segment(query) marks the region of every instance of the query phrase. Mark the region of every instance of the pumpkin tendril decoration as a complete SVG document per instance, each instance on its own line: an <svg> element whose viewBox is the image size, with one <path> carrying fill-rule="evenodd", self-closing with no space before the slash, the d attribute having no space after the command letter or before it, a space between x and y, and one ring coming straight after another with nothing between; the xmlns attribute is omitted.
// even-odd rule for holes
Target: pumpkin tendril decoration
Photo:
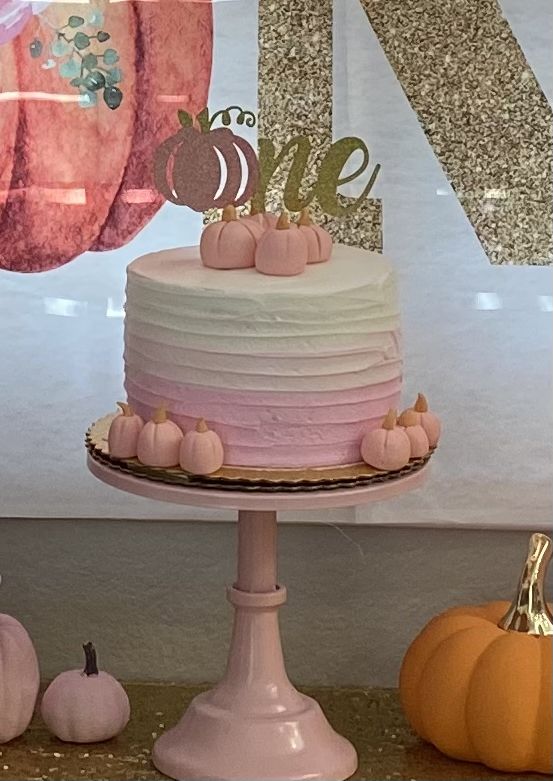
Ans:
<svg viewBox="0 0 553 781"><path fill-rule="evenodd" d="M552 549L553 545L552 540L543 533L534 533L530 539L528 553L523 569L514 601L506 614L499 623L500 628L538 636L553 636L553 616L545 598L544 589L546 570L553 553Z"/></svg>
<svg viewBox="0 0 553 781"><path fill-rule="evenodd" d="M210 117L208 108L206 107L194 117L189 113L182 109L178 111L178 118L182 127L188 127L197 126L202 133L207 133L212 129L215 122L220 118L223 126L228 128L232 123L231 111L237 111L236 123L239 125L245 125L250 128L255 127L257 119L254 113L248 110L244 110L239 106L230 106L216 112Z"/></svg>

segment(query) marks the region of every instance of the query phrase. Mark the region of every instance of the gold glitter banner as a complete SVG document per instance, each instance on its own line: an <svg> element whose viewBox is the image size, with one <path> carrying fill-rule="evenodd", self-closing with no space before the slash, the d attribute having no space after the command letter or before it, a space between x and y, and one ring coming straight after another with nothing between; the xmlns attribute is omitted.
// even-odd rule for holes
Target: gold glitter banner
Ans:
<svg viewBox="0 0 553 781"><path fill-rule="evenodd" d="M549 264L553 262L553 155L551 143L552 112L496 0L360 0L369 20L426 134L491 262L498 264Z"/></svg>
<svg viewBox="0 0 553 781"><path fill-rule="evenodd" d="M301 134L309 138L311 149L302 186L303 193L309 192L316 184L322 163L332 143L332 100L333 96L332 51L332 0L259 0L259 76L258 87L259 117L258 136L270 139L280 149L292 138ZM382 218L380 201L367 198L356 212L336 218L325 215L318 200L312 203L312 210L317 220L326 226L336 240L351 245L376 250L382 249ZM282 207L283 193L291 170L292 156L288 157L271 179L265 198L266 208L273 210ZM339 196L338 202L343 206L354 204L354 199Z"/></svg>

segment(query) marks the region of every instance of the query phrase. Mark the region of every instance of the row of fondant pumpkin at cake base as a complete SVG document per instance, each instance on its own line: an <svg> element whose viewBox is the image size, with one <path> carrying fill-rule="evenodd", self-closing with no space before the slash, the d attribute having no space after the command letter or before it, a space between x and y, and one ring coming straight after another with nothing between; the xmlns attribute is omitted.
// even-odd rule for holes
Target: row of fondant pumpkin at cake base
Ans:
<svg viewBox="0 0 553 781"><path fill-rule="evenodd" d="M441 432L441 424L439 418L429 410L427 401L423 394L419 394L413 407L406 409L398 418L396 410L389 410L380 427L366 434L361 443L361 455L365 463L379 470L394 471L401 469L413 458L423 458L437 445Z"/></svg>
<svg viewBox="0 0 553 781"><path fill-rule="evenodd" d="M313 224L307 209L302 210L297 223L291 222L284 211L279 217L270 213L251 214L239 219L234 206L227 206L223 211L222 220L208 225L203 231L200 242L200 253L203 265L210 268L224 270L255 267L261 273L276 276L294 276L302 273L308 264L323 262L330 259L333 243L330 235L323 227Z"/></svg>
<svg viewBox="0 0 553 781"><path fill-rule="evenodd" d="M198 420L195 429L184 433L179 426L168 418L165 407L158 408L147 423L126 403L118 402L121 412L111 423L108 435L109 454L116 458L137 458L143 464L148 466L168 468L179 466L184 470L193 474L206 475L216 472L224 464L224 449L218 434L209 428L203 419Z"/></svg>
<svg viewBox="0 0 553 781"><path fill-rule="evenodd" d="M224 447L218 434L209 428L204 419L197 420L196 429L184 433L179 426L168 418L165 407L158 408L147 423L124 402L118 402L122 414L115 417L110 426L108 437L109 452L112 457L122 459L137 458L143 465L165 468L180 467L187 472L198 475L209 475L219 470L224 464ZM426 398L420 393L414 406L404 411L398 419L396 411L390 410L379 428L367 433L361 441L360 456L369 465L382 471L395 471L405 466L411 458L420 458L426 456L431 448L436 447L442 427L437 416L428 410Z"/></svg>

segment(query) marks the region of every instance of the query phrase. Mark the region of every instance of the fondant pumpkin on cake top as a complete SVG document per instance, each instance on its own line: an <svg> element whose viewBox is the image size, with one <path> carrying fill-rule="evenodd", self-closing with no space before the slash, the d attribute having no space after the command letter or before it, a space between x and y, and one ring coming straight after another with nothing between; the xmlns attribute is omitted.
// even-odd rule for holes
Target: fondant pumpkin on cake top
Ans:
<svg viewBox="0 0 553 781"><path fill-rule="evenodd" d="M238 219L235 207L230 205L223 210L221 221L207 225L202 232L200 243L200 253L203 265L216 269L232 269L253 267L255 263L255 256L257 244L263 233L263 228L254 221L243 219Z"/></svg>
<svg viewBox="0 0 553 781"><path fill-rule="evenodd" d="M317 263L329 260L332 252L333 242L332 238L328 232L323 228L313 223L310 216L308 207L301 210L298 222L299 229L306 239L308 247L308 263Z"/></svg>
<svg viewBox="0 0 553 781"><path fill-rule="evenodd" d="M399 683L402 706L412 729L423 739L454 759L483 763L496 770L514 773L535 772L552 774L553 692L552 670L553 648L553 617L544 597L545 571L551 556L551 539L540 533L531 536L528 554L514 602L492 602L487 604L452 608L431 620L409 647L402 664Z"/></svg>
<svg viewBox="0 0 553 781"><path fill-rule="evenodd" d="M142 418L134 412L129 404L122 402L116 402L122 412L114 418L110 426L108 434L108 446L110 455L116 458L133 458L137 456L138 437L144 426L144 422Z"/></svg>
<svg viewBox="0 0 553 781"><path fill-rule="evenodd" d="M248 215L243 216L242 219L255 222L264 231L270 228L274 228L278 221L278 215L271 212L261 211L256 208L254 204L252 204Z"/></svg>
<svg viewBox="0 0 553 781"><path fill-rule="evenodd" d="M426 397L420 392L414 405L411 409L416 413L418 423L422 426L426 433L431 447L435 447L439 440L441 433L441 422L438 416L429 410Z"/></svg>
<svg viewBox="0 0 553 781"><path fill-rule="evenodd" d="M5 743L22 734L28 726L32 718L39 688L40 678L37 657L31 639L22 624L10 615L0 614L0 743Z"/></svg>
<svg viewBox="0 0 553 781"><path fill-rule="evenodd" d="M224 460L224 449L220 438L216 432L210 429L204 419L199 419L194 430L188 431L184 436L180 448L180 464L181 468L193 474L202 475L212 474L222 467Z"/></svg>
<svg viewBox="0 0 553 781"><path fill-rule="evenodd" d="M424 457L429 451L430 447L428 437L424 428L420 425L419 418L413 410L405 410L400 416L397 424L403 428L409 439L411 447L411 458L417 458Z"/></svg>
<svg viewBox="0 0 553 781"><path fill-rule="evenodd" d="M301 231L291 227L288 215L284 211L280 216L275 227L267 229L258 242L255 257L255 266L258 271L267 275L284 276L292 276L300 274L305 270L308 258L308 249L307 242Z"/></svg>
<svg viewBox="0 0 553 781"><path fill-rule="evenodd" d="M411 446L409 438L402 427L397 426L397 411L392 409L387 414L380 427L369 432L363 437L361 444L361 455L365 463L377 469L391 471L400 469L408 463L411 453Z"/></svg>
<svg viewBox="0 0 553 781"><path fill-rule="evenodd" d="M83 646L86 661L84 670L78 669L63 672L54 679L46 690L41 705L41 715L48 729L62 741L77 743L91 743L109 740L122 732L130 719L130 705L128 697L123 687L112 675L98 669L96 653L91 642Z"/></svg>
<svg viewBox="0 0 553 781"><path fill-rule="evenodd" d="M162 405L154 413L151 420L145 424L139 436L137 446L137 456L140 462L149 466L169 468L178 465L180 445L183 437L183 433L179 426L168 418L166 408Z"/></svg>

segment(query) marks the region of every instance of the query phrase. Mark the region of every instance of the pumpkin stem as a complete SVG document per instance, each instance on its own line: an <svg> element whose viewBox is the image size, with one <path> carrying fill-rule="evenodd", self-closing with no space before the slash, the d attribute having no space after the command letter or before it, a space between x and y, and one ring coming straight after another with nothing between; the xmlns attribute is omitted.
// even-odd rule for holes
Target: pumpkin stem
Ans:
<svg viewBox="0 0 553 781"><path fill-rule="evenodd" d="M397 420L397 411L394 409L390 409L387 414L382 423L382 428L387 430L391 430L395 427Z"/></svg>
<svg viewBox="0 0 553 781"><path fill-rule="evenodd" d="M117 406L121 409L122 414L126 417L130 417L134 414L132 409L130 405L128 403L122 402L118 401L120 402L117 402Z"/></svg>
<svg viewBox="0 0 553 781"><path fill-rule="evenodd" d="M226 222L230 222L236 220L237 216L236 209L234 205L228 205L223 209L222 216L222 221Z"/></svg>
<svg viewBox="0 0 553 781"><path fill-rule="evenodd" d="M544 585L547 568L552 555L552 540L543 533L535 533L530 537L528 553L519 582L517 594L510 608L499 623L500 628L532 635L553 636L553 616L544 596Z"/></svg>
<svg viewBox="0 0 553 781"><path fill-rule="evenodd" d="M208 432L209 428L205 420L206 419L201 418L197 421L195 429L197 433L203 433Z"/></svg>
<svg viewBox="0 0 553 781"><path fill-rule="evenodd" d="M405 427L409 427L414 426L418 424L418 419L415 411L407 409L400 415L397 422L401 426Z"/></svg>
<svg viewBox="0 0 553 781"><path fill-rule="evenodd" d="M312 223L310 216L309 207L305 207L300 211L300 216L298 220L298 225L303 226L310 226Z"/></svg>
<svg viewBox="0 0 553 781"><path fill-rule="evenodd" d="M154 412L152 416L152 420L157 424L165 422L167 419L167 413L165 404L160 406Z"/></svg>
<svg viewBox="0 0 553 781"><path fill-rule="evenodd" d="M97 656L96 651L92 643L89 642L83 645L83 649L85 654L85 667L82 673L88 676L94 675L98 675L99 671L97 663Z"/></svg>
<svg viewBox="0 0 553 781"><path fill-rule="evenodd" d="M419 393L413 409L417 412L423 413L428 411L428 405L426 397L421 393Z"/></svg>
<svg viewBox="0 0 553 781"><path fill-rule="evenodd" d="M258 215L258 214L262 213L260 208L256 205L255 201L252 198L250 206L250 215L253 216Z"/></svg>
<svg viewBox="0 0 553 781"><path fill-rule="evenodd" d="M287 212L283 211L280 215L276 225L276 230L286 230L290 228L289 217Z"/></svg>

